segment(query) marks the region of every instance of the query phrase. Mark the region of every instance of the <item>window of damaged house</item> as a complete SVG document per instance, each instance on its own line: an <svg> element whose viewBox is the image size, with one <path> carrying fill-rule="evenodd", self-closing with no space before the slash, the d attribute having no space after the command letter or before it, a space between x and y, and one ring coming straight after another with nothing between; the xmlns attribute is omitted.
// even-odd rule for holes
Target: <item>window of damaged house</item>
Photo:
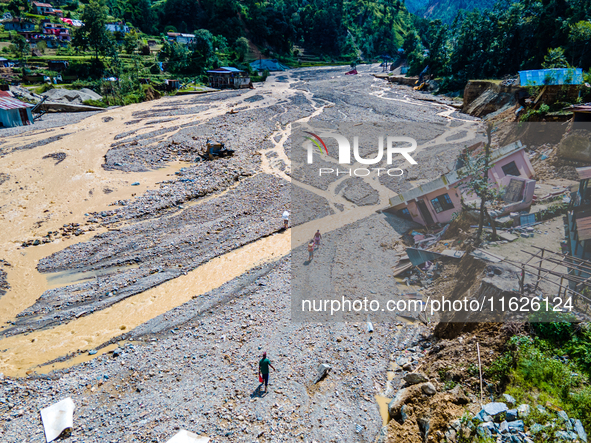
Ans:
<svg viewBox="0 0 591 443"><path fill-rule="evenodd" d="M453 202L447 193L439 196L431 200L431 203L436 213L438 213L449 210L454 208Z"/></svg>
<svg viewBox="0 0 591 443"><path fill-rule="evenodd" d="M509 163L503 166L502 165L502 170L506 177L507 176L520 176L520 173L516 165L515 161L513 161Z"/></svg>

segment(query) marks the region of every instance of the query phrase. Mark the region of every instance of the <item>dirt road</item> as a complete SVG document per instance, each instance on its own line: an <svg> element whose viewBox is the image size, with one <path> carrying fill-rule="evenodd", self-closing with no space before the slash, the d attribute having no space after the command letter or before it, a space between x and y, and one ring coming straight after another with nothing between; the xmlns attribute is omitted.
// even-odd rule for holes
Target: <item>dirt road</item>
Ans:
<svg viewBox="0 0 591 443"><path fill-rule="evenodd" d="M290 321L290 250L308 241L320 222L325 233L338 236L342 229L369 217L386 217L375 212L388 206L388 199L414 182L432 179L452 167L456 151L474 141L477 122L446 105L421 100L419 94L372 78L375 67L363 66L358 76L344 76L341 68L300 69L274 75L253 90L175 97L106 111L67 126L6 137L0 149L0 194L0 254L10 287L0 301L1 340L0 371L6 376L28 377L12 381L0 410L10 421L0 421L5 441L42 441L36 408L69 395L79 404L73 441L166 441L177 426L209 435L216 441L252 441L258 437L272 441L366 441L376 435L381 419L373 396L382 388L392 340L411 342L418 332L410 327L401 332L393 324L380 326L371 337L358 325L297 324ZM444 129L436 134L418 131L417 167L410 169L405 180L360 179L375 198L361 205L353 191L361 184L338 180L325 189L292 175L290 128L297 123L332 124L336 122L437 123ZM294 193L303 192L322 217L285 232L280 231L282 211L290 208ZM256 392L255 363L263 348L282 363L271 393L262 398ZM214 162L195 161L207 138L223 140L237 154ZM325 361L334 366L329 380L320 386L311 384L316 366ZM91 357L86 351L125 341L123 359L99 352Z"/></svg>

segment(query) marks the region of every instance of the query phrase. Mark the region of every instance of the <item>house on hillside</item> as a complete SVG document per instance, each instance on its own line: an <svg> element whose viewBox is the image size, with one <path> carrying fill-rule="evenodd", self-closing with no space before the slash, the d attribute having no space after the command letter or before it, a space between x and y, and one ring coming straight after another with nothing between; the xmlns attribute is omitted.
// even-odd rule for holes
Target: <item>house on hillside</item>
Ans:
<svg viewBox="0 0 591 443"><path fill-rule="evenodd" d="M126 34L130 32L131 28L124 23L122 22L118 22L120 23L109 23L105 24L105 27L107 31L114 33L118 32L124 34Z"/></svg>
<svg viewBox="0 0 591 443"><path fill-rule="evenodd" d="M33 117L31 111L32 105L28 104L6 95L2 94L0 97L0 127L11 127L29 125L33 124Z"/></svg>
<svg viewBox="0 0 591 443"><path fill-rule="evenodd" d="M6 58L2 57L0 57L0 67L8 67L8 60Z"/></svg>
<svg viewBox="0 0 591 443"><path fill-rule="evenodd" d="M47 62L48 68L52 71L58 72L62 72L66 70L69 65L69 61L53 60Z"/></svg>
<svg viewBox="0 0 591 443"><path fill-rule="evenodd" d="M462 193L460 184L468 179L462 177L462 164L458 164L459 168L442 176L437 179L404 192L390 199L391 207L387 210L399 216L416 222L426 226L451 222L454 213L460 212L462 197L466 203L474 202L478 197ZM504 196L505 206L496 216L504 215L525 209L531 206L535 189L535 180L529 180L534 174L533 168L525 151L525 146L518 142L498 149L492 152L491 160L494 165L489 171L489 180L499 188L504 189ZM480 143L467 149L474 154L483 147Z"/></svg>
<svg viewBox="0 0 591 443"><path fill-rule="evenodd" d="M18 18L14 18L10 20L2 22L3 27L6 31L29 32L34 31L36 25L32 22L24 19Z"/></svg>
<svg viewBox="0 0 591 443"><path fill-rule="evenodd" d="M168 40L170 43L176 42L177 43L186 45L191 44L194 42L195 36L194 34L188 34L172 32L168 32L167 34Z"/></svg>
<svg viewBox="0 0 591 443"><path fill-rule="evenodd" d="M228 88L232 88L236 89L243 88L248 88L252 86L250 78L246 72L232 67L221 67L214 70L207 71L210 87L219 89Z"/></svg>
<svg viewBox="0 0 591 443"><path fill-rule="evenodd" d="M53 13L54 9L51 4L46 3L34 2L33 1L32 5L37 15L50 15Z"/></svg>
<svg viewBox="0 0 591 443"><path fill-rule="evenodd" d="M64 41L71 41L71 36L69 30L65 25L47 22L42 24L43 35L50 35L55 36L57 40Z"/></svg>

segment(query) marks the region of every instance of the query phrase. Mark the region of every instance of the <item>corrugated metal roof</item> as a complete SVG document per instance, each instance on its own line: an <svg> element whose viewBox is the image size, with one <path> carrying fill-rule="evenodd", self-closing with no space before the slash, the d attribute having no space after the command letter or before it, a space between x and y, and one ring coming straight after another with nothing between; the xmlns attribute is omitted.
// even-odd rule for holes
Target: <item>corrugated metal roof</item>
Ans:
<svg viewBox="0 0 591 443"><path fill-rule="evenodd" d="M574 112L587 113L591 113L591 103L586 103L584 104L570 106L572 107L568 108Z"/></svg>
<svg viewBox="0 0 591 443"><path fill-rule="evenodd" d="M580 180L589 179L591 178L591 166L587 167L584 167L576 168L576 170L578 174Z"/></svg>
<svg viewBox="0 0 591 443"><path fill-rule="evenodd" d="M214 73L233 72L237 72L235 73L241 72L245 72L236 68L230 67L219 67L219 68L212 70L206 72L210 73Z"/></svg>
<svg viewBox="0 0 591 443"><path fill-rule="evenodd" d="M23 108L33 107L33 105L28 104L11 97L0 97L0 110L7 110Z"/></svg>

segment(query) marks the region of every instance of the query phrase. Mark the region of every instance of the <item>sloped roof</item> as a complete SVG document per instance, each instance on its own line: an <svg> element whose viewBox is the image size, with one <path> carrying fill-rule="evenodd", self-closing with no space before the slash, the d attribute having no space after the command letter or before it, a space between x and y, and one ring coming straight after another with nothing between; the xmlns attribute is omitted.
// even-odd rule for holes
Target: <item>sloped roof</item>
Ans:
<svg viewBox="0 0 591 443"><path fill-rule="evenodd" d="M275 59L261 59L250 63L251 68L257 70L281 71L284 71L290 69L289 67L281 63Z"/></svg>
<svg viewBox="0 0 591 443"><path fill-rule="evenodd" d="M9 110L16 109L33 107L33 105L28 104L11 97L0 97L0 110Z"/></svg>
<svg viewBox="0 0 591 443"><path fill-rule="evenodd" d="M219 68L212 70L206 71L209 73L215 73L234 72L234 73L245 72L243 71L233 67L219 67Z"/></svg>
<svg viewBox="0 0 591 443"><path fill-rule="evenodd" d="M579 167L581 168L576 168L576 170L578 174L580 180L589 179L591 178L591 167Z"/></svg>

